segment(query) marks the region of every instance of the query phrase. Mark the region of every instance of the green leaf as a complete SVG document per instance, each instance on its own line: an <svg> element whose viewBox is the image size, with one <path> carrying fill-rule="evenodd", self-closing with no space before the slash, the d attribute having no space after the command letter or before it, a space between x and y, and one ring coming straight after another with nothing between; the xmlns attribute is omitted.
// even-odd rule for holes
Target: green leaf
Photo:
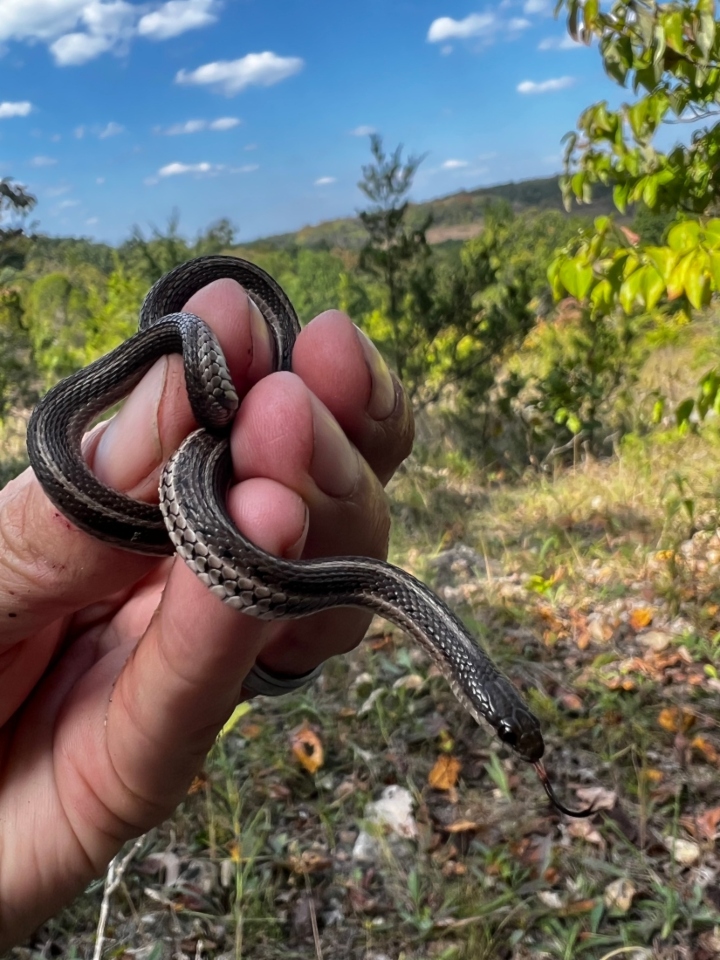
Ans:
<svg viewBox="0 0 720 960"><path fill-rule="evenodd" d="M626 184L616 184L613 189L613 201L619 212L624 214L626 212L629 196L629 185L625 183Z"/></svg>
<svg viewBox="0 0 720 960"><path fill-rule="evenodd" d="M626 314L631 314L634 310L636 302L641 299L641 292L645 268L639 268L632 272L625 280L620 288L619 299L622 308Z"/></svg>
<svg viewBox="0 0 720 960"><path fill-rule="evenodd" d="M673 50L679 53L684 52L685 46L684 36L683 32L684 22L682 11L677 9L671 9L660 18L663 25L666 42Z"/></svg>
<svg viewBox="0 0 720 960"><path fill-rule="evenodd" d="M700 234L699 224L695 221L687 220L676 224L671 228L668 234L668 244L672 250L684 253L694 248L699 244Z"/></svg>
<svg viewBox="0 0 720 960"><path fill-rule="evenodd" d="M652 311L655 307L665 292L665 283L662 277L654 267L648 265L644 268L641 289L641 294L647 310Z"/></svg>
<svg viewBox="0 0 720 960"><path fill-rule="evenodd" d="M704 12L700 14L698 29L697 27L696 38L697 44L704 58L707 60L713 45L715 37L716 26L713 14L709 12Z"/></svg>
<svg viewBox="0 0 720 960"><path fill-rule="evenodd" d="M666 284L669 279L673 269L677 261L677 254L668 247L647 247L642 251Z"/></svg>
<svg viewBox="0 0 720 960"><path fill-rule="evenodd" d="M559 272L559 277L562 283L569 294L579 300L583 300L586 296L592 284L593 278L593 273L592 268L576 259L572 259L568 258L561 264Z"/></svg>
<svg viewBox="0 0 720 960"><path fill-rule="evenodd" d="M698 309L709 303L711 291L709 280L708 264L708 255L700 250L691 255L691 260L686 269L684 281L686 294L692 306Z"/></svg>

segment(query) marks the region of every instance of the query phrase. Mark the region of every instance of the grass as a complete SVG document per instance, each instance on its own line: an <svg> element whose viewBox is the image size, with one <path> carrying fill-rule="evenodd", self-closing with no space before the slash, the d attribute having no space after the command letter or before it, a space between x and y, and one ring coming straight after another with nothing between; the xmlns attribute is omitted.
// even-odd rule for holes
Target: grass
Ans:
<svg viewBox="0 0 720 960"><path fill-rule="evenodd" d="M466 715L425 654L379 620L358 651L329 663L314 688L280 700L254 702L218 740L200 777L173 818L144 838L111 898L104 956L337 960L570 960L709 958L720 955L720 890L717 828L720 821L720 540L717 515L720 438L712 420L696 433L667 428L623 439L613 458L507 480L477 476L472 463L451 450L439 469L415 459L402 470L392 487L393 560L429 582L460 613L504 671L519 685L544 726L549 770L560 797L571 806L595 801L600 811L589 821L569 821L551 811L532 771ZM638 385L639 406L658 391L676 403L688 395L717 352L714 325L697 323L652 352ZM103 892L101 881L12 955L19 959L92 956ZM368 808L392 784L409 793L416 836L378 832ZM291 745L298 730L314 732L324 748L324 764L312 774L298 762ZM438 789L429 783L440 758L454 760L460 775ZM370 854L357 855L362 831L376 838ZM17 443L3 446L7 458L22 455Z"/></svg>
<svg viewBox="0 0 720 960"><path fill-rule="evenodd" d="M330 663L314 689L277 701L258 702L219 740L201 777L174 818L147 837L111 901L106 956L300 958L481 960L485 958L661 958L714 956L720 932L720 890L712 813L720 804L717 668L720 649L720 542L714 535L720 443L709 425L701 436L667 433L625 440L617 458L519 484L477 488L461 468L437 482L412 464L394 485L395 561L431 579L476 629L481 642L523 689L546 729L549 767L560 795L572 805L599 794L601 810L591 821L567 821L551 812L532 772L466 716L425 655L381 622L353 655ZM13 956L91 956L102 890L99 884ZM410 791L418 835L413 839L384 834L370 861L352 856L368 807L391 783ZM291 736L302 724L314 731L324 746L325 763L315 774L305 771L291 752ZM427 780L439 756L453 756L460 764L460 778L446 790L433 789ZM438 554L456 562L437 565Z"/></svg>

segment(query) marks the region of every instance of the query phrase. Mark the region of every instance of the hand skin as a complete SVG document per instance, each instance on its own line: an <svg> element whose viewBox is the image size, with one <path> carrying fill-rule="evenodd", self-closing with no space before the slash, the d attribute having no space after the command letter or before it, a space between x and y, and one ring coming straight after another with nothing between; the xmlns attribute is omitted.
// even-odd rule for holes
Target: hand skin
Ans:
<svg viewBox="0 0 720 960"><path fill-rule="evenodd" d="M79 531L54 508L28 469L0 492L0 951L18 943L101 874L124 842L166 819L184 796L223 723L243 696L242 681L255 660L276 671L302 674L330 656L351 650L363 637L370 617L359 610L332 610L303 620L265 623L243 616L215 599L180 560L150 558L113 548ZM235 522L254 542L275 554L293 558L349 554L385 557L390 520L382 488L412 446L412 418L405 398L374 349L344 315L331 310L304 328L294 350L293 373L271 373L272 346L264 321L235 281L219 280L195 294L186 307L204 318L218 334L243 402L230 435L236 482L227 499ZM156 501L159 467L193 427L179 357L166 357L152 368L115 418L86 437L85 454L92 469L105 482L138 498Z"/></svg>

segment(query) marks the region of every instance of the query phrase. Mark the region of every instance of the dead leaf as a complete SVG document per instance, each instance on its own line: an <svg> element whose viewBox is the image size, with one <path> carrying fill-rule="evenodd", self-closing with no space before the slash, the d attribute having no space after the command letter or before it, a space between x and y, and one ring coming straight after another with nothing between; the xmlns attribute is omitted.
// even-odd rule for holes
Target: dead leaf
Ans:
<svg viewBox="0 0 720 960"><path fill-rule="evenodd" d="M312 775L324 764L324 752L321 740L318 736L308 725L305 724L291 735L291 747L293 755L305 770Z"/></svg>
<svg viewBox="0 0 720 960"><path fill-rule="evenodd" d="M451 789L456 785L462 765L458 759L450 755L443 754L439 756L435 764L428 777L428 782L431 787L437 790L447 791Z"/></svg>
<svg viewBox="0 0 720 960"><path fill-rule="evenodd" d="M603 898L604 904L607 909L623 913L627 913L631 906L634 897L637 891L632 881L626 878L618 878L607 885L604 892Z"/></svg>
<svg viewBox="0 0 720 960"><path fill-rule="evenodd" d="M639 607L634 609L630 615L629 621L631 626L636 633L647 627L652 622L655 612L652 607Z"/></svg>
<svg viewBox="0 0 720 960"><path fill-rule="evenodd" d="M480 823L468 820L458 820L447 826L440 828L449 834L476 831L482 828Z"/></svg>
<svg viewBox="0 0 720 960"><path fill-rule="evenodd" d="M299 856L291 855L286 862L291 871L296 874L301 875L325 871L331 868L333 864L333 859L326 854L322 854L316 851L306 850Z"/></svg>
<svg viewBox="0 0 720 960"><path fill-rule="evenodd" d="M658 716L658 724L666 731L675 733L680 732L687 732L693 725L696 719L694 714L686 709L673 706L661 710Z"/></svg>
<svg viewBox="0 0 720 960"><path fill-rule="evenodd" d="M681 817L680 822L683 827L694 837L711 841L717 839L720 834L717 827L720 823L720 807L716 807L708 810L704 813L699 815L689 815Z"/></svg>
<svg viewBox="0 0 720 960"><path fill-rule="evenodd" d="M649 630L637 638L642 645L655 653L659 653L663 650L667 649L672 641L672 634L667 633L663 630Z"/></svg>
<svg viewBox="0 0 720 960"><path fill-rule="evenodd" d="M702 753L705 758L709 763L718 764L720 763L720 754L712 744L703 737L698 735L699 736L694 737L691 743L692 748L697 750Z"/></svg>
<svg viewBox="0 0 720 960"><path fill-rule="evenodd" d="M686 840L682 838L667 838L666 843L668 850L670 851L677 863L683 866L690 866L698 861L700 857L700 846L693 841Z"/></svg>

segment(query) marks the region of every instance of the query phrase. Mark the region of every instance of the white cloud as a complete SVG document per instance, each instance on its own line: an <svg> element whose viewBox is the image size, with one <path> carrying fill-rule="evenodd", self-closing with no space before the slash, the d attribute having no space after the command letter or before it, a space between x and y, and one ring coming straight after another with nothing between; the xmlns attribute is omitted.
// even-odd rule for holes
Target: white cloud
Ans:
<svg viewBox="0 0 720 960"><path fill-rule="evenodd" d="M189 120L185 122L172 125L166 129L156 128L156 132L171 136L193 134L207 130L216 131L225 131L233 128L237 126L242 122L239 118L231 117L222 117L211 121L200 119Z"/></svg>
<svg viewBox="0 0 720 960"><path fill-rule="evenodd" d="M121 133L125 132L125 128L121 125L113 121L111 121L103 128L98 132L98 136L100 139L104 139L121 134Z"/></svg>
<svg viewBox="0 0 720 960"><path fill-rule="evenodd" d="M335 177L328 176L324 176L317 179L313 185L320 186L330 185L337 182Z"/></svg>
<svg viewBox="0 0 720 960"><path fill-rule="evenodd" d="M440 53L445 56L451 54L454 48L450 44L446 44L440 48Z"/></svg>
<svg viewBox="0 0 720 960"><path fill-rule="evenodd" d="M32 110L32 104L28 101L23 101L15 102L5 101L0 103L0 119L22 116L27 116Z"/></svg>
<svg viewBox="0 0 720 960"><path fill-rule="evenodd" d="M304 61L297 57L281 57L270 51L254 53L233 61L217 61L206 64L192 71L180 70L176 76L176 82L182 84L212 86L229 96L239 93L249 85L269 86L279 82L299 72L304 67Z"/></svg>
<svg viewBox="0 0 720 960"><path fill-rule="evenodd" d="M442 168L447 170L451 170L463 168L468 166L469 162L465 160L457 159L448 159L442 163Z"/></svg>
<svg viewBox="0 0 720 960"><path fill-rule="evenodd" d="M75 199L67 199L62 201L58 205L58 209L68 209L79 205L79 201Z"/></svg>
<svg viewBox="0 0 720 960"><path fill-rule="evenodd" d="M158 170L157 177L152 177L145 180L146 185L152 185L157 183L159 178L165 178L174 176L195 174L196 175L216 175L222 173L249 173L258 169L258 164L250 164L235 168L220 164L212 164L208 162L202 162L194 164L187 164L179 162L174 162L164 166Z"/></svg>
<svg viewBox="0 0 720 960"><path fill-rule="evenodd" d="M169 39L187 31L207 26L217 21L219 6L216 0L169 0L158 9L141 17L137 29L140 36L155 40Z"/></svg>
<svg viewBox="0 0 720 960"><path fill-rule="evenodd" d="M551 10L551 3L547 0L526 0L523 6L524 13L528 14L549 13Z"/></svg>
<svg viewBox="0 0 720 960"><path fill-rule="evenodd" d="M63 36L50 45L50 49L58 66L74 66L81 65L93 59L112 48L115 42L114 38L107 36L82 33L71 33Z"/></svg>
<svg viewBox="0 0 720 960"><path fill-rule="evenodd" d="M209 173L215 168L210 163L204 162L193 164L186 164L175 162L162 167L158 172L158 177L166 177L189 174L202 174Z"/></svg>
<svg viewBox="0 0 720 960"><path fill-rule="evenodd" d="M376 128L372 126L368 125L360 125L350 131L350 135L354 136L359 137L369 136L376 133Z"/></svg>
<svg viewBox="0 0 720 960"><path fill-rule="evenodd" d="M522 94L535 94L558 91L568 88L574 84L574 78L567 76L539 82L529 81L524 81L517 85L517 91Z"/></svg>
<svg viewBox="0 0 720 960"><path fill-rule="evenodd" d="M508 22L508 29L512 31L520 31L526 29L531 26L531 22L528 19L515 17L516 18L511 18Z"/></svg>
<svg viewBox="0 0 720 960"><path fill-rule="evenodd" d="M84 126L80 125L81 126L76 127L74 131L74 136L78 139L83 139L86 131Z"/></svg>
<svg viewBox="0 0 720 960"><path fill-rule="evenodd" d="M553 37L549 37L542 40L538 45L538 49L542 51L555 50L575 50L582 49L584 45L572 39L568 34L559 38Z"/></svg>
<svg viewBox="0 0 720 960"><path fill-rule="evenodd" d="M83 64L106 52L120 52L127 48L129 41L138 36L154 40L163 40L214 22L222 0L154 0L141 4L119 0L1 0L0 43L12 40L31 43L38 41L48 44L58 66L73 66Z"/></svg>
<svg viewBox="0 0 720 960"><path fill-rule="evenodd" d="M455 20L449 17L442 17L435 20L431 23L427 37L428 42L441 42L452 39L464 39L472 37L482 36L495 29L496 19L492 13L485 14L471 14L462 20Z"/></svg>
<svg viewBox="0 0 720 960"><path fill-rule="evenodd" d="M54 165L57 163L57 159L45 156L34 156L30 161L30 165L36 168L46 167Z"/></svg>
<svg viewBox="0 0 720 960"><path fill-rule="evenodd" d="M190 120L183 123L175 124L169 127L165 131L159 130L157 132L163 132L167 135L173 136L178 135L183 135L196 133L206 129L208 123L204 120Z"/></svg>
<svg viewBox="0 0 720 960"><path fill-rule="evenodd" d="M233 128L239 125L242 121L238 118L232 117L221 117L214 120L209 123L209 129L215 131L225 131Z"/></svg>

